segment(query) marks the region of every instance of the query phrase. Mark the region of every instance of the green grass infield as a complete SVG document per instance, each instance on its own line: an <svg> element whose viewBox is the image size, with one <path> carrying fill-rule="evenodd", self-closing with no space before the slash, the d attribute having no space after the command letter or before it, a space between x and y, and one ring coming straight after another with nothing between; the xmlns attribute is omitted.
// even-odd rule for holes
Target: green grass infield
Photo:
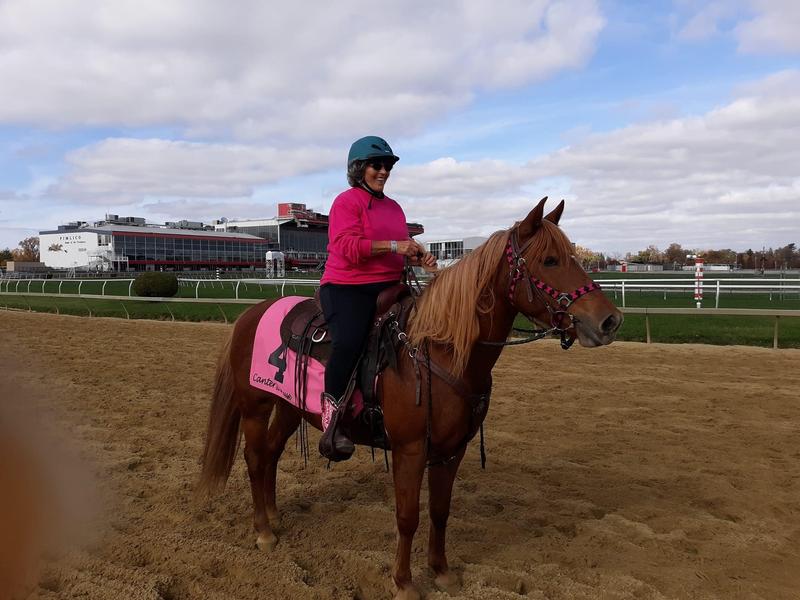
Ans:
<svg viewBox="0 0 800 600"><path fill-rule="evenodd" d="M220 303L147 302L135 299L117 300L86 299L66 296L58 297L42 296L33 291L23 296L0 294L0 308L77 315L141 319L232 322L250 305L225 303L231 286L208 286L206 293L219 293ZM649 315L652 342L666 343L701 343L721 345L739 344L769 347L773 345L775 317L699 315ZM800 309L800 299L775 295L772 300L763 294L741 295L736 294L720 307L753 308ZM694 307L693 299L669 294L666 301L657 293L626 294L626 306L667 307ZM779 348L800 348L800 317L782 317L779 321ZM619 340L646 341L645 315L628 314L618 336ZM246 290L240 285L240 298L280 298L280 286L264 285L260 288L251 284ZM313 295L314 288L305 286L287 286L285 293L293 295ZM518 317L515 324L519 327L530 327L525 319ZM95 290L81 288L84 294ZM705 302L705 307L713 307L713 303ZM106 294L110 294L110 283L106 288Z"/></svg>

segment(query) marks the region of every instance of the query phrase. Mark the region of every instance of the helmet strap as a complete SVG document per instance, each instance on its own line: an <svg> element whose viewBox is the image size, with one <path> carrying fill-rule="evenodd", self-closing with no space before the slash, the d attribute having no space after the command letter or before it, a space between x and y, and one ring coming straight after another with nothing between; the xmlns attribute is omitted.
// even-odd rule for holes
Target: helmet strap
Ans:
<svg viewBox="0 0 800 600"><path fill-rule="evenodd" d="M371 189L366 182L362 180L360 183L361 187L371 195L369 206L368 208L371 208L372 198L383 199L385 196L383 192L377 192Z"/></svg>

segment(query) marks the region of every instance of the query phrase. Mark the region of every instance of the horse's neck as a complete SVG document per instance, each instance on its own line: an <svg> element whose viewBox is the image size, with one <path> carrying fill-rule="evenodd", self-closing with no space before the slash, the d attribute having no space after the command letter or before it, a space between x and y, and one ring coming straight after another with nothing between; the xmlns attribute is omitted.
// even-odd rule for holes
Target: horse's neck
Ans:
<svg viewBox="0 0 800 600"><path fill-rule="evenodd" d="M500 268L498 272L498 276L492 286L494 297L491 312L479 314L479 334L477 339L470 350L470 354L466 368L461 378L469 388L479 393L484 392L491 379L491 372L502 351L503 346L498 344L506 341L511 331L517 311L507 300L508 270ZM446 345L434 344L431 349L432 357L441 367L448 369L453 355ZM481 341L497 342L497 345L482 344Z"/></svg>
<svg viewBox="0 0 800 600"><path fill-rule="evenodd" d="M473 345L464 378L473 389L479 389L487 384L490 379L491 372L499 357L504 347L500 345L483 344L482 341L501 343L507 340L512 328L517 312L506 300L504 295L506 291L499 285L495 290L495 297L493 310L479 316L480 334L478 339Z"/></svg>

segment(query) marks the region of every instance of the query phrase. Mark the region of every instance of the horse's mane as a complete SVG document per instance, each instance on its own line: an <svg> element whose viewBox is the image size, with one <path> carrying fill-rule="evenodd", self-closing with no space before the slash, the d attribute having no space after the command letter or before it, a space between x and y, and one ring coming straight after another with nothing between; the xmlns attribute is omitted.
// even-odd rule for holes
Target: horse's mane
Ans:
<svg viewBox="0 0 800 600"><path fill-rule="evenodd" d="M494 282L498 275L511 229L493 233L488 240L450 267L441 270L428 285L417 304L417 309L410 321L409 334L412 344L417 346L426 340L451 346L453 355L449 370L456 378L463 374L468 362L471 348L479 336L479 317L492 311L495 303ZM568 260L573 253L571 243L558 226L546 220L542 220L542 226L538 228L530 245L525 251L526 258L555 253L562 260Z"/></svg>

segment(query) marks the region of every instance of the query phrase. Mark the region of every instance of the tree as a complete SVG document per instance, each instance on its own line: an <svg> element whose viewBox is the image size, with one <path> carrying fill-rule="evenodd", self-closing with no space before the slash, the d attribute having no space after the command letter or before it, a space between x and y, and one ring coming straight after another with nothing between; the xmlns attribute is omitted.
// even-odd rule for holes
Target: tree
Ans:
<svg viewBox="0 0 800 600"><path fill-rule="evenodd" d="M23 262L39 262L40 258L39 241L39 237L33 236L19 242L19 248L12 251L13 256L13 260Z"/></svg>
<svg viewBox="0 0 800 600"><path fill-rule="evenodd" d="M0 250L0 266L4 266L8 260L13 260L13 254L11 250L7 248Z"/></svg>
<svg viewBox="0 0 800 600"><path fill-rule="evenodd" d="M782 249L779 249L779 253L782 254L782 258L784 265L788 268L792 268L795 261L796 255L797 257L796 244L794 243L790 243Z"/></svg>
<svg viewBox="0 0 800 600"><path fill-rule="evenodd" d="M711 264L734 264L736 260L736 253L730 249L725 249L713 250L709 249L700 253L704 257L706 263Z"/></svg>
<svg viewBox="0 0 800 600"><path fill-rule="evenodd" d="M574 247L574 255L584 269L590 269L593 263L598 263L602 259L601 255L594 251L576 244Z"/></svg>
<svg viewBox="0 0 800 600"><path fill-rule="evenodd" d="M663 254L655 245L650 245L645 250L641 250L635 254L628 253L626 257L628 261L648 264L657 264L662 262Z"/></svg>
<svg viewBox="0 0 800 600"><path fill-rule="evenodd" d="M674 265L682 265L685 263L687 254L686 250L682 248L681 244L675 243L671 243L665 251L664 254L664 262Z"/></svg>
<svg viewBox="0 0 800 600"><path fill-rule="evenodd" d="M652 264L660 264L663 260L663 254L658 247L654 245L650 245L645 251L647 258L647 263Z"/></svg>

